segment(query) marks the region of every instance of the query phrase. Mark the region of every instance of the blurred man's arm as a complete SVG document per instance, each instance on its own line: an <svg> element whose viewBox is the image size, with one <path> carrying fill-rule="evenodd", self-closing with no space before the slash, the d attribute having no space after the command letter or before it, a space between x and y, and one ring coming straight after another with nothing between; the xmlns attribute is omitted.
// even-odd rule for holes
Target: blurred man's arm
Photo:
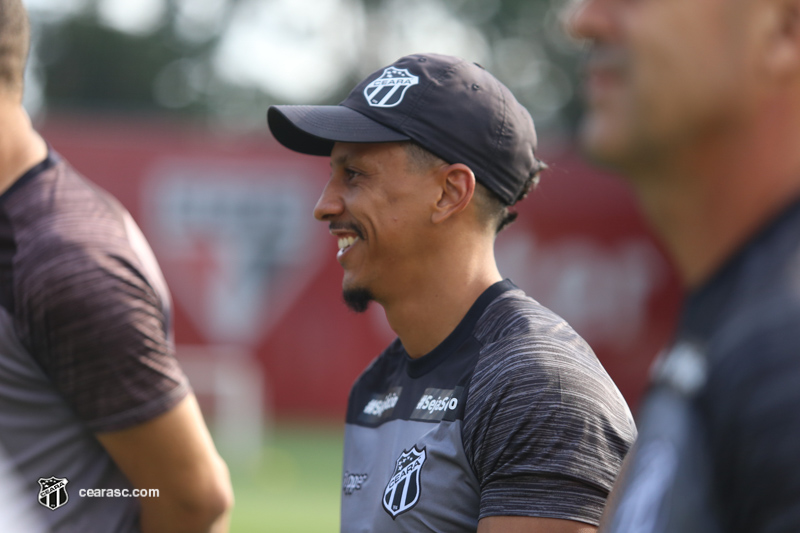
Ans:
<svg viewBox="0 0 800 533"><path fill-rule="evenodd" d="M498 516L487 517L479 521L477 533L593 533L597 531L597 527L576 521L556 519L532 517Z"/></svg>
<svg viewBox="0 0 800 533"><path fill-rule="evenodd" d="M195 398L191 393L170 411L148 422L120 431L97 434L99 440L136 489L159 489L159 497L140 498L142 533L167 533L198 532L223 533L228 531L229 514L233 504L233 495L227 467L218 454L207 430Z"/></svg>

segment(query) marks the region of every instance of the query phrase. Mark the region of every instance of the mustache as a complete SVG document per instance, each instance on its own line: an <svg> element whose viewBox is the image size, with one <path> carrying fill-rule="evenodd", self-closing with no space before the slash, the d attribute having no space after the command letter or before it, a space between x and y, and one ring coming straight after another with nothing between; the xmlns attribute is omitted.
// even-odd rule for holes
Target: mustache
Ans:
<svg viewBox="0 0 800 533"><path fill-rule="evenodd" d="M350 231L356 234L361 240L365 240L364 233L363 229L356 223L352 222L336 221L329 224L329 230L341 230Z"/></svg>
<svg viewBox="0 0 800 533"><path fill-rule="evenodd" d="M588 47L584 55L583 64L585 70L591 70L595 69L602 70L609 70L621 72L627 70L630 64L630 52L620 46L616 45L600 43L592 43Z"/></svg>

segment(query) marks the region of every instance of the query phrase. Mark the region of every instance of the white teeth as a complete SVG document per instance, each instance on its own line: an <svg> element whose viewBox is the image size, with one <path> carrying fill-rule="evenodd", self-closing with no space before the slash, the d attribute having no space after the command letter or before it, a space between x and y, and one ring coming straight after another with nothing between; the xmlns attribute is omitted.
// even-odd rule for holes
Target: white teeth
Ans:
<svg viewBox="0 0 800 533"><path fill-rule="evenodd" d="M342 237L338 239L338 247L341 251L342 250L354 244L358 238L359 237Z"/></svg>

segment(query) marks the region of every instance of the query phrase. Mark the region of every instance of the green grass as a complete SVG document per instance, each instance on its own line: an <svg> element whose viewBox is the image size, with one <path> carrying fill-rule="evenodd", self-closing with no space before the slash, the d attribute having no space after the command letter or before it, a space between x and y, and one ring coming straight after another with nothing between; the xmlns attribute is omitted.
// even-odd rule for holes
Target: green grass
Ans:
<svg viewBox="0 0 800 533"><path fill-rule="evenodd" d="M279 423L270 430L265 439L265 445L259 464L248 466L229 460L236 501L231 526L231 533L279 532L284 533L315 533L339 530L339 507L341 486L342 450L343 427L335 425L324 426L320 425Z"/></svg>

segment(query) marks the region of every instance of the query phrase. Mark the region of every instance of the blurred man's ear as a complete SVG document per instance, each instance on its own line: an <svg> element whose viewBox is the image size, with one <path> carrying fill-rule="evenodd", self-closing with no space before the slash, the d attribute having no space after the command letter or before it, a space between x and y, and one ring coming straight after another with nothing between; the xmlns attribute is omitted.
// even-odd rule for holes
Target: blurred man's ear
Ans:
<svg viewBox="0 0 800 533"><path fill-rule="evenodd" d="M441 223L455 214L464 210L471 200L474 194L476 181L473 172L465 165L459 163L440 168L441 193L432 216L432 223Z"/></svg>
<svg viewBox="0 0 800 533"><path fill-rule="evenodd" d="M766 74L779 79L790 77L800 76L800 0L769 0L766 7L769 11L764 18L768 34L766 42L764 61Z"/></svg>

